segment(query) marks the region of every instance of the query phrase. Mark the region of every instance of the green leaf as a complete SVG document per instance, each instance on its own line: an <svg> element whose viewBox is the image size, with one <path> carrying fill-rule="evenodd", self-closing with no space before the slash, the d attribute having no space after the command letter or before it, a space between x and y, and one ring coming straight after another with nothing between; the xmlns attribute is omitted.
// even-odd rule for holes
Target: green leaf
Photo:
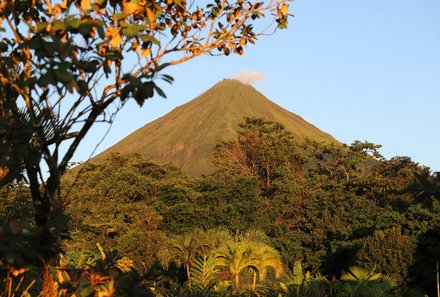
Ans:
<svg viewBox="0 0 440 297"><path fill-rule="evenodd" d="M32 49L36 49L35 50L40 48L41 46L40 40L37 39L37 38L33 38L27 42L23 44L23 46L27 46Z"/></svg>
<svg viewBox="0 0 440 297"><path fill-rule="evenodd" d="M103 67L104 71L106 74L111 73L111 69L106 62L105 64L104 62Z"/></svg>
<svg viewBox="0 0 440 297"><path fill-rule="evenodd" d="M88 89L88 84L85 82L81 80L78 80L77 83L79 88L79 92L81 95L85 95L87 93Z"/></svg>
<svg viewBox="0 0 440 297"><path fill-rule="evenodd" d="M2 42L0 42L0 52L4 52L8 50L8 45L6 43Z"/></svg>
<svg viewBox="0 0 440 297"><path fill-rule="evenodd" d="M105 39L105 33L104 29L102 25L99 24L95 26L98 33L99 37L103 39L104 37Z"/></svg>
<svg viewBox="0 0 440 297"><path fill-rule="evenodd" d="M154 88L156 87L154 83L152 82L145 82L147 83L143 83L143 94L145 94L145 98L149 98L153 97L154 93Z"/></svg>
<svg viewBox="0 0 440 297"><path fill-rule="evenodd" d="M40 58L45 58L47 54L45 50L43 48L39 48L35 50L35 55Z"/></svg>
<svg viewBox="0 0 440 297"><path fill-rule="evenodd" d="M172 83L174 80L175 79L171 76L166 74L163 74L162 77L162 79L169 83L169 84L173 84Z"/></svg>
<svg viewBox="0 0 440 297"><path fill-rule="evenodd" d="M151 42L157 45L160 45L160 41L155 38L154 36L146 34L144 34L140 36L141 40L145 42Z"/></svg>
<svg viewBox="0 0 440 297"><path fill-rule="evenodd" d="M59 70L55 70L55 74L57 79L62 83L69 83L73 78L73 77L69 72L58 69Z"/></svg>
<svg viewBox="0 0 440 297"><path fill-rule="evenodd" d="M94 2L100 6L104 6L106 2L106 0L97 0Z"/></svg>
<svg viewBox="0 0 440 297"><path fill-rule="evenodd" d="M84 36L89 36L92 29L92 22L88 21L82 21L78 28L79 33L83 35Z"/></svg>
<svg viewBox="0 0 440 297"><path fill-rule="evenodd" d="M54 28L57 30L65 30L66 28L67 27L65 22L59 20L55 20L53 23Z"/></svg>
<svg viewBox="0 0 440 297"><path fill-rule="evenodd" d="M5 66L8 67L12 67L14 65L14 61L11 58L7 57L0 57L0 63Z"/></svg>
<svg viewBox="0 0 440 297"><path fill-rule="evenodd" d="M164 98L167 98L165 93L164 93L162 89L155 85L154 87L155 91L159 94L158 95Z"/></svg>
<svg viewBox="0 0 440 297"><path fill-rule="evenodd" d="M96 71L99 65L99 62L95 60L88 62L84 65L83 70L86 72L91 73Z"/></svg>
<svg viewBox="0 0 440 297"><path fill-rule="evenodd" d="M157 71L160 71L167 67L171 65L170 63L165 63L161 64L158 68Z"/></svg>
<svg viewBox="0 0 440 297"><path fill-rule="evenodd" d="M47 54L52 55L53 55L55 51L59 49L59 46L57 46L56 42L44 42L43 48L45 49Z"/></svg>
<svg viewBox="0 0 440 297"><path fill-rule="evenodd" d="M136 77L130 77L129 80L131 86L135 88L140 88L144 85L142 84L140 79Z"/></svg>
<svg viewBox="0 0 440 297"><path fill-rule="evenodd" d="M52 70L48 70L43 76L41 76L38 82L39 86L42 87L46 87L50 84L56 84L56 78Z"/></svg>
<svg viewBox="0 0 440 297"><path fill-rule="evenodd" d="M91 285L88 286L79 290L76 295L82 297L86 297L93 296L94 292L94 287Z"/></svg>
<svg viewBox="0 0 440 297"><path fill-rule="evenodd" d="M81 24L81 20L77 18L74 18L70 20L69 19L68 24L69 26L75 29L79 28L79 27Z"/></svg>
<svg viewBox="0 0 440 297"><path fill-rule="evenodd" d="M37 27L37 32L39 33L43 31L44 31L48 24L47 22L42 22L38 24Z"/></svg>
<svg viewBox="0 0 440 297"><path fill-rule="evenodd" d="M124 19L125 19L125 14L122 12L118 12L120 13L116 13L115 16L116 20L119 20L117 21Z"/></svg>
<svg viewBox="0 0 440 297"><path fill-rule="evenodd" d="M130 38L132 38L136 36L139 33L136 27L137 26L131 25L127 27L123 29L122 30L122 34Z"/></svg>

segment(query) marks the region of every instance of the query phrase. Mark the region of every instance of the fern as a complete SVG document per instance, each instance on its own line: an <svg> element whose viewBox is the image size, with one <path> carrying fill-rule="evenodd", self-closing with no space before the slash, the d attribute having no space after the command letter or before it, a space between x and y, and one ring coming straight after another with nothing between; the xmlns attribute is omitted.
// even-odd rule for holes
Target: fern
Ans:
<svg viewBox="0 0 440 297"><path fill-rule="evenodd" d="M202 292L206 292L212 289L216 282L216 274L219 270L216 266L215 260L213 257L205 256L200 258L197 258L191 270L191 276L194 285L194 289Z"/></svg>

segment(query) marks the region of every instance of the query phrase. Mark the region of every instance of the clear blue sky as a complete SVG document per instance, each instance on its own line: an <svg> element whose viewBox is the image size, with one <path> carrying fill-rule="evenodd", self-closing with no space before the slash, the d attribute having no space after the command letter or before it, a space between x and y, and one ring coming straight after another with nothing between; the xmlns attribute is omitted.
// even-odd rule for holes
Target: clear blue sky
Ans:
<svg viewBox="0 0 440 297"><path fill-rule="evenodd" d="M366 140L383 145L381 152L388 158L396 155L409 156L415 161L430 167L434 171L440 171L440 0L385 0L358 1L354 0L297 0L291 4L291 12L296 16L290 19L289 28L278 32L273 36L260 39L255 46L248 47L244 56L214 57L202 57L165 71L176 79L173 85L161 84L169 99L154 98L140 108L135 104L129 104L119 114L109 134L98 148L99 152L114 144L135 130L199 95L218 81L243 71L261 71L266 77L253 85L261 92L276 103L305 119L346 144L358 140ZM75 155L75 161L87 159L89 150L94 147L107 127L102 125L94 129Z"/></svg>

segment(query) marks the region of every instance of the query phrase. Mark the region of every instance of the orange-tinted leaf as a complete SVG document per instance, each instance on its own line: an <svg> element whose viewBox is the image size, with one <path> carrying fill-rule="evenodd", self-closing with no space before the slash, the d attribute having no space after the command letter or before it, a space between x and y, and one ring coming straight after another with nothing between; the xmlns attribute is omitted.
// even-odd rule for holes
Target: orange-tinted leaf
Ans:
<svg viewBox="0 0 440 297"><path fill-rule="evenodd" d="M115 28L111 26L110 25L107 29L106 33L105 31L105 36L107 37L111 37L110 38L117 34L118 32L119 31Z"/></svg>
<svg viewBox="0 0 440 297"><path fill-rule="evenodd" d="M105 34L106 37L110 38L110 42L109 42L112 47L118 47L122 41L122 38L119 32L120 32L120 29L116 28L110 26L110 27L107 28L107 32Z"/></svg>
<svg viewBox="0 0 440 297"><path fill-rule="evenodd" d="M141 49L141 52L142 56L147 57L151 54L151 49L149 48L145 48L147 49Z"/></svg>
<svg viewBox="0 0 440 297"><path fill-rule="evenodd" d="M61 8L65 9L66 7L67 9L68 4L68 0L63 0L62 5L61 3Z"/></svg>
<svg viewBox="0 0 440 297"><path fill-rule="evenodd" d="M65 9L65 7L63 7L59 4L55 4L54 8L53 9L54 14L57 15L61 14L63 9Z"/></svg>
<svg viewBox="0 0 440 297"><path fill-rule="evenodd" d="M148 18L150 22L154 22L154 14L152 10L150 8L146 7L145 10L146 8L146 13Z"/></svg>
<svg viewBox="0 0 440 297"><path fill-rule="evenodd" d="M117 35L113 37L110 41L111 46L113 47L117 47L121 44L122 40L122 38L120 34L118 33Z"/></svg>
<svg viewBox="0 0 440 297"><path fill-rule="evenodd" d="M289 6L287 4L283 4L281 8L281 14L283 15L287 15L288 13Z"/></svg>
<svg viewBox="0 0 440 297"><path fill-rule="evenodd" d="M10 271L14 277L18 277L17 276L26 272L26 269L24 268L12 268L11 266Z"/></svg>
<svg viewBox="0 0 440 297"><path fill-rule="evenodd" d="M68 282L70 281L70 277L68 273L65 270L59 269L56 270L57 278L57 279L59 283Z"/></svg>
<svg viewBox="0 0 440 297"><path fill-rule="evenodd" d="M242 15L241 9L240 11L239 9L235 12L234 16L236 20L240 18Z"/></svg>
<svg viewBox="0 0 440 297"><path fill-rule="evenodd" d="M121 1L122 3L122 10L125 15L139 14L143 12L143 7L139 5L139 4L132 0L133 1Z"/></svg>
<svg viewBox="0 0 440 297"><path fill-rule="evenodd" d="M0 166L0 181L2 180L9 174L10 170L9 168L1 168Z"/></svg>
<svg viewBox="0 0 440 297"><path fill-rule="evenodd" d="M81 0L81 7L83 10L87 10L89 9L91 4L91 0Z"/></svg>

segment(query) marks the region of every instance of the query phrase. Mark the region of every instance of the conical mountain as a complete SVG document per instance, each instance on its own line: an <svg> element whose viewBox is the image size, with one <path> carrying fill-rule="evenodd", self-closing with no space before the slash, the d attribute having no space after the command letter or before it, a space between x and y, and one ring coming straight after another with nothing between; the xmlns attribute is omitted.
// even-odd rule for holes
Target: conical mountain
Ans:
<svg viewBox="0 0 440 297"><path fill-rule="evenodd" d="M221 81L193 100L173 110L164 116L142 127L102 153L93 159L97 161L104 159L107 155L114 152L135 153L141 153L160 163L171 162L180 167L193 176L198 176L212 171L213 149L220 140L231 140L237 133L238 124L243 121L245 117L258 117L282 123L288 131L300 138L308 137L317 141L338 142L330 135L320 130L300 117L280 107L268 99L251 86L235 80L226 79Z"/></svg>

